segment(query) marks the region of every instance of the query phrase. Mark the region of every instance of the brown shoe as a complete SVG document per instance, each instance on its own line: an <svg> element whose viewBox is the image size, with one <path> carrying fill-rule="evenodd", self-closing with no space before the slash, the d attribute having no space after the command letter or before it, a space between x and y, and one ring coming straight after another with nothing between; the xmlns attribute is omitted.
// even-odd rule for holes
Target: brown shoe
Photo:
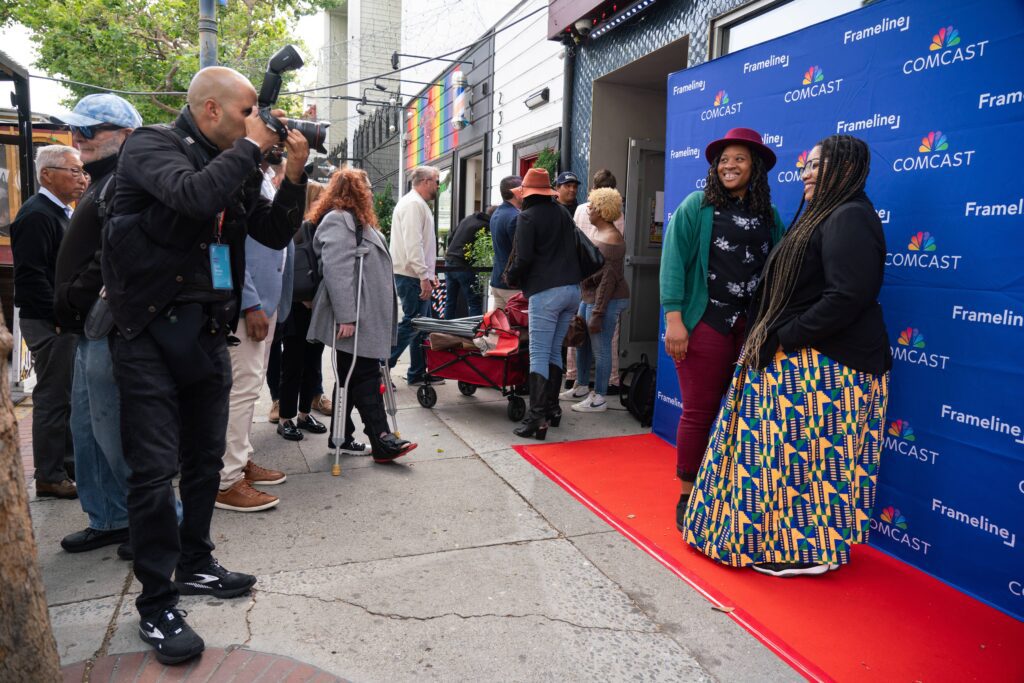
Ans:
<svg viewBox="0 0 1024 683"><path fill-rule="evenodd" d="M325 395L321 394L314 397L312 401L312 408L323 415L329 417L332 415L333 407L333 403L331 399Z"/></svg>
<svg viewBox="0 0 1024 683"><path fill-rule="evenodd" d="M247 479L243 478L234 484L227 490L218 492L215 503L216 508L241 512L255 512L269 509L278 505L280 499L276 497L253 488L251 484Z"/></svg>
<svg viewBox="0 0 1024 683"><path fill-rule="evenodd" d="M244 468L244 478L252 484L263 485L275 485L280 484L286 481L287 475L283 472L262 467L250 460Z"/></svg>
<svg viewBox="0 0 1024 683"><path fill-rule="evenodd" d="M268 416L268 420L270 423L277 424L279 421L279 400L274 400Z"/></svg>
<svg viewBox="0 0 1024 683"><path fill-rule="evenodd" d="M78 498L77 489L75 483L68 478L58 483L40 481L36 481L36 493L37 497L53 497L65 499L74 499Z"/></svg>

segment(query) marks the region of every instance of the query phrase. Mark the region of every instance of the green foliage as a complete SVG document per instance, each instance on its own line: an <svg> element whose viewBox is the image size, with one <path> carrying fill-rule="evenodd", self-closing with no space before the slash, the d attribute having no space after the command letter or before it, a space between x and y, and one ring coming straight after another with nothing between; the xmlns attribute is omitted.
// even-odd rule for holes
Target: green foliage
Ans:
<svg viewBox="0 0 1024 683"><path fill-rule="evenodd" d="M465 248L465 256L471 265L477 267L490 267L493 265L494 251L490 231L486 228L481 228L476 234L473 241L467 244Z"/></svg>
<svg viewBox="0 0 1024 683"><path fill-rule="evenodd" d="M534 164L534 168L542 168L546 170L553 181L557 175L557 169L560 155L559 152L550 147L545 147L539 154Z"/></svg>
<svg viewBox="0 0 1024 683"><path fill-rule="evenodd" d="M396 203L393 196L393 187L390 180L386 185L383 191L374 194L374 210L378 218L379 227L385 237L386 241L389 241L393 209Z"/></svg>
<svg viewBox="0 0 1024 683"><path fill-rule="evenodd" d="M40 56L35 66L46 73L114 89L134 91L185 91L199 64L198 3L194 0L69 0L61 2L50 0L0 0L0 21L16 20L31 30ZM216 6L218 25L218 62L244 73L258 90L269 57L288 42L303 46L293 32L298 18L340 4L343 0L229 0L227 7ZM136 106L147 124L172 120L185 101L182 96L125 96ZM301 115L299 98L282 98L278 104L292 116ZM83 96L97 91L79 86L68 86L75 96L62 104L70 107Z"/></svg>

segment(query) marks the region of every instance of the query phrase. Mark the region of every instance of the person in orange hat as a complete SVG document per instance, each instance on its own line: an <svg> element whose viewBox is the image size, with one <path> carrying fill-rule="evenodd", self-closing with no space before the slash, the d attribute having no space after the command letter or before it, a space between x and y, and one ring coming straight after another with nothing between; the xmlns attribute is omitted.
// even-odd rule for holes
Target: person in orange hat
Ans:
<svg viewBox="0 0 1024 683"><path fill-rule="evenodd" d="M665 231L660 273L660 298L665 317L665 351L675 362L684 407L677 431L677 472L682 490L677 506L677 526L681 531L685 510L709 439L709 434L745 338L746 322L745 314L770 250L781 239L784 227L770 197L767 174L776 162L775 154L762 143L760 134L750 128L735 128L707 146L705 156L710 165L705 190L691 193L677 208Z"/></svg>
<svg viewBox="0 0 1024 683"><path fill-rule="evenodd" d="M529 301L530 336L529 340L530 370L528 381L530 408L522 423L514 432L518 436L544 440L549 423L556 427L561 415L551 409L556 407L563 373L561 345L581 301L580 282L583 278L576 255L575 226L570 215L554 202L555 191L551 187L548 171L534 167L527 172L520 187L511 191L523 199L522 211L518 216L512 254L505 272L505 283L512 288L520 288Z"/></svg>

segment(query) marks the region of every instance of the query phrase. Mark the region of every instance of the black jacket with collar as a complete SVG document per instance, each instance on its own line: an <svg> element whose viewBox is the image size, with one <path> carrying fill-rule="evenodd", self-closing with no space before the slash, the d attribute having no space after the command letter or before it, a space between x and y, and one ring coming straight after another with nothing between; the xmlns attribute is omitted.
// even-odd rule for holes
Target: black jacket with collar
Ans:
<svg viewBox="0 0 1024 683"><path fill-rule="evenodd" d="M107 196L108 208L113 188L103 189L117 167L117 154L84 165L91 178L91 184L78 203L57 255L55 277L54 314L61 328L81 333L86 318L102 287L101 263L101 234L102 226L98 213L97 195L102 189Z"/></svg>
<svg viewBox="0 0 1024 683"><path fill-rule="evenodd" d="M239 299L245 271L245 239L247 234L272 249L284 249L300 225L305 205L306 180L297 185L285 178L272 203L260 195L262 176L258 169L262 155L257 145L240 137L229 150L220 151L202 135L186 106L173 125L185 132L185 141L167 126L148 126L136 129L123 146L116 174L117 188L107 222L102 258L102 273L115 322L122 336L133 339L168 305L186 295L188 299L223 297L212 289L208 246L215 241L218 225L222 226L220 241L230 247L234 298ZM204 158L195 164L189 150ZM237 309L229 327L236 327Z"/></svg>
<svg viewBox="0 0 1024 683"><path fill-rule="evenodd" d="M879 376L892 367L892 355L878 297L883 282L886 247L882 225L868 197L862 192L835 209L814 232L809 240L789 302L769 329L769 336L760 353L762 368L771 361L780 344L786 353L809 347L850 368ZM765 282L772 279L770 268L759 285L751 304L751 315L757 310Z"/></svg>
<svg viewBox="0 0 1024 683"><path fill-rule="evenodd" d="M19 309L20 318L46 320L55 323L54 312L54 279L58 251L69 222L64 210L44 194L35 194L22 205L10 227L11 243L14 265L14 303Z"/></svg>
<svg viewBox="0 0 1024 683"><path fill-rule="evenodd" d="M534 195L524 199L523 208L518 216L513 248L514 258L507 271L512 282L507 283L514 288L520 288L527 298L535 293L556 287L578 283L583 279L576 253L575 232L577 228L565 208L558 204L551 197Z"/></svg>

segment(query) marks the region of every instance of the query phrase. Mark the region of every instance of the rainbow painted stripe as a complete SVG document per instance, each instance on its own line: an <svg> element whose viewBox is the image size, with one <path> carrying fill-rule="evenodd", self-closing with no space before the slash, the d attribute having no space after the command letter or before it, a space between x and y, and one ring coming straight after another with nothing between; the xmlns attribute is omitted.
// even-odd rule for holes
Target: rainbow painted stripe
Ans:
<svg viewBox="0 0 1024 683"><path fill-rule="evenodd" d="M451 122L455 92L453 81L453 72L448 72L440 81L428 86L407 110L406 127L406 167L410 168L428 163L450 151L458 145L458 131L452 127Z"/></svg>

